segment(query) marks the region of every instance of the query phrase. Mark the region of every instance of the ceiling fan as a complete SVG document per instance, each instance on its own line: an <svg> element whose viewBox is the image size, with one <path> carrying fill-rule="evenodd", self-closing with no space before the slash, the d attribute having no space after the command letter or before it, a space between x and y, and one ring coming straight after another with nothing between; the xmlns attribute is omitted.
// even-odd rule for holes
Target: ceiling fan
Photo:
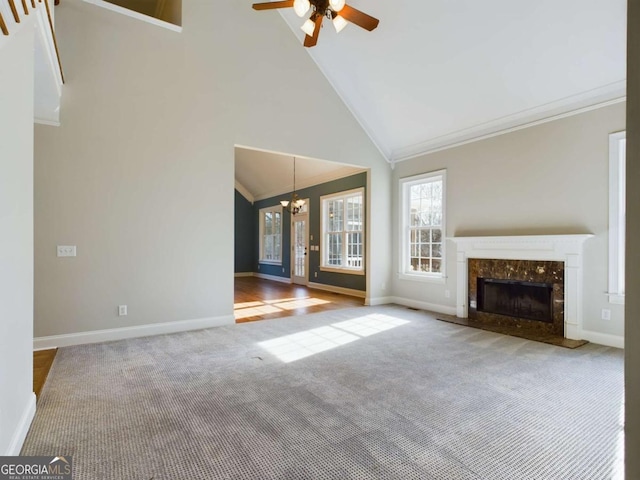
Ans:
<svg viewBox="0 0 640 480"><path fill-rule="evenodd" d="M379 20L346 4L346 0L286 0L281 1L266 2L253 4L254 10L263 10L285 8L293 7L296 13L299 17L303 17L311 8L313 11L309 19L301 27L305 34L304 47L312 47L316 45L324 17L330 19L338 33L350 22L370 31L374 30L379 25Z"/></svg>

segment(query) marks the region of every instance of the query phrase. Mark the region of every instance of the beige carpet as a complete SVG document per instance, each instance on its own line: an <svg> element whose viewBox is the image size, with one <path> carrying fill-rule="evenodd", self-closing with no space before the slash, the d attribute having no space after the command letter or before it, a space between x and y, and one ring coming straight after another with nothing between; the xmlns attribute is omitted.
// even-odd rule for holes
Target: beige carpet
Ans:
<svg viewBox="0 0 640 480"><path fill-rule="evenodd" d="M620 350L591 345L571 350L438 321L426 313L388 306L350 309L179 334L60 349L40 399L37 414L22 453L26 455L73 455L76 479L326 479L540 479L614 479L622 431L623 357Z"/></svg>

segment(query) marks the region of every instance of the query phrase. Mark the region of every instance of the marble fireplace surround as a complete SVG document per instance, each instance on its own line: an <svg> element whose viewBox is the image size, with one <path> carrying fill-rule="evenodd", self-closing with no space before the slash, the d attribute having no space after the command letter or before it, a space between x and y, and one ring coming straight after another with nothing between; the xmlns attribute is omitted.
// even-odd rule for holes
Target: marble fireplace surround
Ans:
<svg viewBox="0 0 640 480"><path fill-rule="evenodd" d="M583 243L594 235L589 234L567 235L502 236L462 237L449 237L457 246L457 290L456 317L468 318L469 309L468 258L484 259L511 260L564 261L564 336L569 339L580 340L582 336L583 314Z"/></svg>

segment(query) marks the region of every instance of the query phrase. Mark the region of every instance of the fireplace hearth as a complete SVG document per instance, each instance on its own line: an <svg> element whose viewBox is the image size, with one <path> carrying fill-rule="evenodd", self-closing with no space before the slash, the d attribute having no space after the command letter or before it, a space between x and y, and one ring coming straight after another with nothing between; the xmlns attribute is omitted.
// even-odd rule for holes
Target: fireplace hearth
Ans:
<svg viewBox="0 0 640 480"><path fill-rule="evenodd" d="M481 329L484 323L497 326L498 330L521 331L531 328L534 333L531 337L555 336L561 340L580 341L583 337L583 243L594 235L588 234L567 234L562 235L469 236L447 237L456 244L457 276L456 316ZM553 323L531 319L477 311L477 277L526 282L553 284L552 306ZM489 262L484 266L477 266L479 261ZM516 333L504 332L522 337Z"/></svg>

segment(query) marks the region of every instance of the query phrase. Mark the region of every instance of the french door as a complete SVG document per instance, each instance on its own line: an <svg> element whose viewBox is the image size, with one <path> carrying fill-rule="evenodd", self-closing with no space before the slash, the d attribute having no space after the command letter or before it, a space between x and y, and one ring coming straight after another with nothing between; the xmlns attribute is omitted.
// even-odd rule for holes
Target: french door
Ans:
<svg viewBox="0 0 640 480"><path fill-rule="evenodd" d="M291 279L294 284L308 285L308 244L309 240L308 223L308 213L300 213L292 217L292 239L291 243L292 247L292 266Z"/></svg>

